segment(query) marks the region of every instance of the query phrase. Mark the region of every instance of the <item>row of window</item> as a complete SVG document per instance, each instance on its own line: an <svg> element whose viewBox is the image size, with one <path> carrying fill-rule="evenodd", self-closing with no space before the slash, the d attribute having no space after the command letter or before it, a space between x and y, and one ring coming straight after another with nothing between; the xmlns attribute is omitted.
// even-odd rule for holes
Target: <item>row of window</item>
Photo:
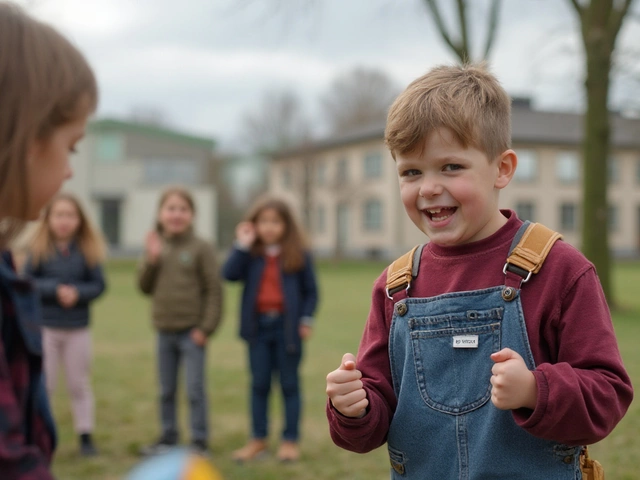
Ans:
<svg viewBox="0 0 640 480"><path fill-rule="evenodd" d="M566 202L559 205L560 222L559 229L564 232L574 232L578 230L579 226L579 210L577 203ZM527 202L525 201L516 203L515 210L518 216L522 220L528 220L533 222L537 221L537 214L535 202ZM610 205L608 209L608 220L609 230L613 232L617 230L619 226L619 215L618 206Z"/></svg>
<svg viewBox="0 0 640 480"><path fill-rule="evenodd" d="M365 154L363 158L363 170L365 179L372 179L381 178L383 174L383 164L382 166L383 157L381 151L370 151ZM344 185L350 182L350 175L349 162L347 158L343 157L338 160L336 164L335 179L335 185ZM315 168L315 176L314 183L319 186L324 186L328 185L330 181L326 162L319 162ZM282 169L281 183L282 187L288 190L293 187L293 180L291 171L288 167Z"/></svg>
<svg viewBox="0 0 640 480"><path fill-rule="evenodd" d="M581 162L579 154L574 151L559 151L556 155L555 171L557 180L563 184L575 184L580 180ZM534 182L538 180L539 174L539 161L537 152L533 150L518 149L518 166L514 177L516 181L525 182ZM365 179L381 178L383 174L382 155L381 151L370 151L363 156L363 170ZM349 160L344 157L338 160L336 164L335 181L338 186L350 182ZM322 161L315 166L315 183L319 186L326 186L329 182L327 163ZM609 183L617 183L620 179L620 163L618 159L612 157L607 164ZM289 190L292 186L291 172L287 169L283 169L282 176L282 186ZM640 183L640 158L636 164L636 183Z"/></svg>
<svg viewBox="0 0 640 480"><path fill-rule="evenodd" d="M567 184L577 183L580 179L581 165L581 160L579 154L573 151L560 151L556 153L555 173L557 179L560 183ZM539 161L537 151L522 149L517 151L518 163L514 179L521 182L533 182L538 180L539 172ZM617 183L620 179L620 162L616 157L608 159L607 168L608 179L610 183ZM640 183L640 158L636 163L636 183Z"/></svg>
<svg viewBox="0 0 640 480"><path fill-rule="evenodd" d="M382 230L383 224L383 206L381 201L374 199L364 201L361 213L362 228L366 231L373 232ZM579 226L579 209L576 203L566 202L559 205L559 212L560 222L559 229L564 232L574 232L578 230ZM536 203L523 201L516 204L515 209L519 218L523 220L537 221ZM316 233L320 234L324 233L327 227L327 211L325 206L321 205L316 207L315 229ZM611 205L608 211L608 219L610 231L617 231L619 224L619 216L618 207Z"/></svg>
<svg viewBox="0 0 640 480"><path fill-rule="evenodd" d="M374 232L382 230L383 224L383 209L382 202L372 198L371 200L365 201L362 207L362 227L365 231ZM321 234L325 232L327 227L327 219L326 206L320 205L316 208L315 229L316 233Z"/></svg>

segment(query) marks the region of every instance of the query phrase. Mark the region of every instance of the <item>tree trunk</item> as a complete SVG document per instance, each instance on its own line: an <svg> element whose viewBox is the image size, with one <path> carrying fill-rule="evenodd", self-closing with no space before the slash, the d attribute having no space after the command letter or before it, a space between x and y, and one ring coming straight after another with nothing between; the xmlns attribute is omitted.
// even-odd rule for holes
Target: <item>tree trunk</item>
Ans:
<svg viewBox="0 0 640 480"><path fill-rule="evenodd" d="M582 250L586 257L593 262L596 267L607 301L613 305L610 275L611 265L611 256L608 245L609 218L607 194L608 180L608 172L607 168L610 138L609 116L608 107L609 75L611 64L611 53L605 36L593 32L589 39L585 39L585 43L590 42L586 49L587 63L586 81L587 109L584 120L583 166Z"/></svg>

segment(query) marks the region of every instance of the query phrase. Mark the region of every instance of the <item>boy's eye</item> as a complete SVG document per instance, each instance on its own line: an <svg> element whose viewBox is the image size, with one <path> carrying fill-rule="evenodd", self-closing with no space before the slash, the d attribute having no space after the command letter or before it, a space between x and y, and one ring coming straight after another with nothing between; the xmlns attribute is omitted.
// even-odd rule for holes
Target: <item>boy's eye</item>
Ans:
<svg viewBox="0 0 640 480"><path fill-rule="evenodd" d="M77 147L74 145L70 147L69 151L73 154L77 153Z"/></svg>
<svg viewBox="0 0 640 480"><path fill-rule="evenodd" d="M463 168L462 165L458 164L448 164L443 167L443 171L455 171L459 170Z"/></svg>
<svg viewBox="0 0 640 480"><path fill-rule="evenodd" d="M410 177L418 175L421 173L419 170L415 169L409 169L401 171L400 176L403 177Z"/></svg>

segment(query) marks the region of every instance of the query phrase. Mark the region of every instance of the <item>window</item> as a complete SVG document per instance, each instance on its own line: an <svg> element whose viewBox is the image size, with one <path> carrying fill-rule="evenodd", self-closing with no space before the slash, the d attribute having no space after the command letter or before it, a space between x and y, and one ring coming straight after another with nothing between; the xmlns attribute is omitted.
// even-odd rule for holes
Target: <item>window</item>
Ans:
<svg viewBox="0 0 640 480"><path fill-rule="evenodd" d="M576 183L579 179L579 174L580 168L579 161L579 157L576 152L568 151L557 152L556 161L556 171L557 179L562 183Z"/></svg>
<svg viewBox="0 0 640 480"><path fill-rule="evenodd" d="M636 162L636 183L640 184L640 158L638 158Z"/></svg>
<svg viewBox="0 0 640 480"><path fill-rule="evenodd" d="M200 177L199 167L197 161L190 159L147 159L144 163L144 182L151 185L174 184L195 185L199 183Z"/></svg>
<svg viewBox="0 0 640 480"><path fill-rule="evenodd" d="M607 170L608 182L613 184L618 183L619 179L619 160L615 157L609 157L607 163Z"/></svg>
<svg viewBox="0 0 640 480"><path fill-rule="evenodd" d="M325 185L327 180L326 177L326 164L323 162L316 164L316 181L318 186L323 186Z"/></svg>
<svg viewBox="0 0 640 480"><path fill-rule="evenodd" d="M608 227L610 232L614 232L618 230L619 226L618 210L619 210L617 206L611 205L608 208Z"/></svg>
<svg viewBox="0 0 640 480"><path fill-rule="evenodd" d="M326 211L325 206L319 205L316 210L316 222L315 227L316 233L320 234L325 232L326 226Z"/></svg>
<svg viewBox="0 0 640 480"><path fill-rule="evenodd" d="M348 178L349 174L348 167L348 162L346 158L342 158L338 160L336 174L336 185L343 185L348 183Z"/></svg>
<svg viewBox="0 0 640 480"><path fill-rule="evenodd" d="M124 153L124 140L121 134L113 133L104 133L99 135L96 141L96 154L98 162L103 163L117 163L123 161Z"/></svg>
<svg viewBox="0 0 640 480"><path fill-rule="evenodd" d="M364 160L364 174L365 178L377 178L381 177L382 173L382 154L377 151L373 152L369 152L365 155Z"/></svg>
<svg viewBox="0 0 640 480"><path fill-rule="evenodd" d="M577 209L577 205L573 203L563 203L560 207L560 222L562 231L572 232L577 230L578 220L577 216L578 214Z"/></svg>
<svg viewBox="0 0 640 480"><path fill-rule="evenodd" d="M366 231L376 231L381 230L382 226L382 203L378 200L370 200L365 203L364 208L364 219L363 226Z"/></svg>
<svg viewBox="0 0 640 480"><path fill-rule="evenodd" d="M517 152L518 162L517 167L515 172L514 179L520 182L533 182L537 180L538 174L538 160L537 153L532 150L520 150Z"/></svg>
<svg viewBox="0 0 640 480"><path fill-rule="evenodd" d="M518 202L516 205L516 213L519 219L523 220L535 221L535 205L531 202Z"/></svg>

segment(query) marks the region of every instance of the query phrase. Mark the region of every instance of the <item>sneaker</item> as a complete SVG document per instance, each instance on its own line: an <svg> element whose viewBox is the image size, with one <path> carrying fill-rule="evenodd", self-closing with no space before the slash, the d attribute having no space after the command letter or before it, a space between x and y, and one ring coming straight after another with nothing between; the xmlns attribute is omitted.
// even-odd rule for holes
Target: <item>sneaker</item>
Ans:
<svg viewBox="0 0 640 480"><path fill-rule="evenodd" d="M207 456L208 454L208 445L206 441L207 440L194 440L191 444L190 449L195 453L202 456Z"/></svg>
<svg viewBox="0 0 640 480"><path fill-rule="evenodd" d="M244 462L258 459L264 456L267 452L267 442L262 439L252 439L243 447L233 452L232 455L233 460L240 463Z"/></svg>
<svg viewBox="0 0 640 480"><path fill-rule="evenodd" d="M163 436L156 443L146 446L142 447L140 451L141 455L146 456L151 456L160 455L169 451L176 447L177 441L173 439Z"/></svg>
<svg viewBox="0 0 640 480"><path fill-rule="evenodd" d="M80 454L83 456L88 457L97 456L98 452L93 443L91 435L92 434L86 433L80 435Z"/></svg>
<svg viewBox="0 0 640 480"><path fill-rule="evenodd" d="M280 446L277 455L278 460L282 462L295 462L299 460L300 456L300 452L299 447L297 443L292 441L283 441Z"/></svg>

